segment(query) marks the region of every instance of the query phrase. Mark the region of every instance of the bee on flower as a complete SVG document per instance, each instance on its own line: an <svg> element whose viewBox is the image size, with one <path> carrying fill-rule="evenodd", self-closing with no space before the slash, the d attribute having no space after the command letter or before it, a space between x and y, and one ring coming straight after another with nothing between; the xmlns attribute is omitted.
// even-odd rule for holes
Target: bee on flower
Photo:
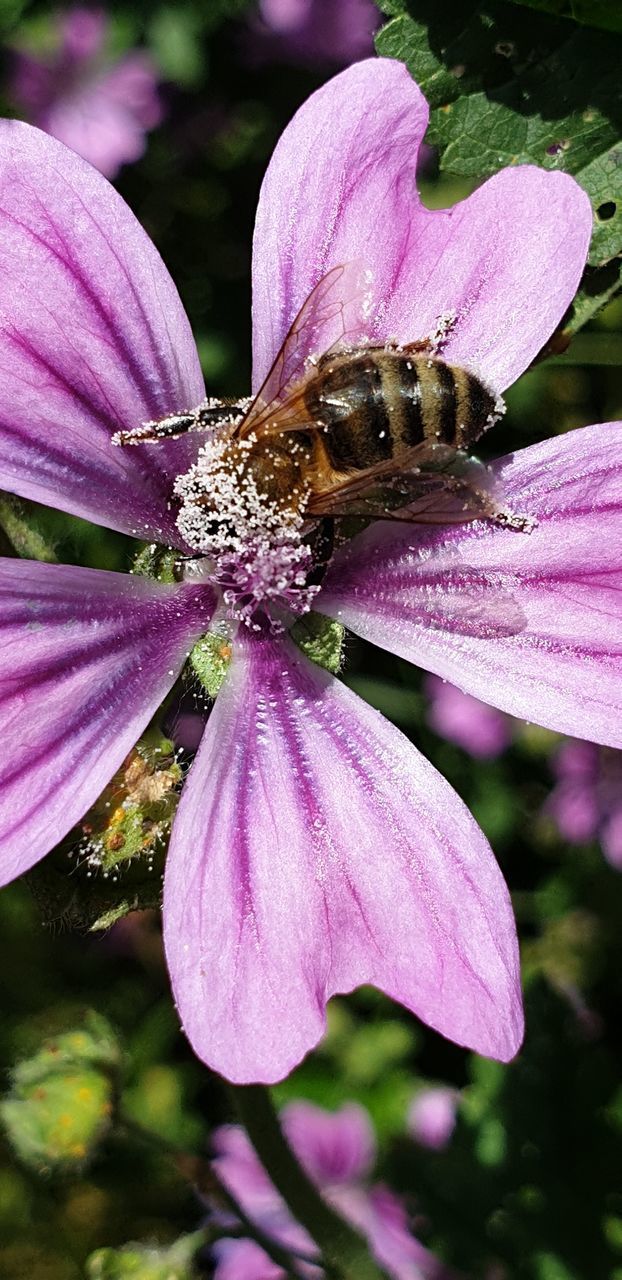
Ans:
<svg viewBox="0 0 622 1280"><path fill-rule="evenodd" d="M428 211L416 195L416 158L427 124L427 104L404 67L394 60L374 59L351 66L310 97L290 123L275 150L260 194L253 251L253 386L229 412L207 397L189 324L167 270L129 209L101 176L51 138L15 121L0 125L0 238L4 274L0 334L0 484L7 489L171 550L167 578L11 560L0 561L1 699L0 858L5 883L35 863L79 821L124 761L189 660L196 674L212 645L225 652L223 679L175 814L164 885L164 936L172 984L184 1029L199 1056L234 1082L275 1081L289 1072L323 1035L327 999L371 982L456 1042L505 1061L517 1051L523 1032L515 926L507 890L489 845L458 796L403 735L297 643L299 619L328 618L506 712L611 746L620 746L622 521L621 424L596 425L544 441L483 469L470 460L470 445L496 413L504 390L525 370L561 321L583 272L592 225L590 202L572 177L523 165L501 171L453 209ZM364 417L376 377L374 472L342 451L353 439L352 416L337 445L336 415L351 414L364 364ZM333 294L332 283L360 263L366 287ZM299 439L276 466L285 426ZM392 376L399 386L398 410L386 390ZM376 470L386 440L387 471Z"/></svg>

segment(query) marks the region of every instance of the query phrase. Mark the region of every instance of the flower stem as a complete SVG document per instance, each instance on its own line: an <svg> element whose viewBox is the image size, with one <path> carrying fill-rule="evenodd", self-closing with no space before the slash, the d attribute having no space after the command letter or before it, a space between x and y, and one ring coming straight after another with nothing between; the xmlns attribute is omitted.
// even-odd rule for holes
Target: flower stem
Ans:
<svg viewBox="0 0 622 1280"><path fill-rule="evenodd" d="M268 1089L260 1085L239 1086L229 1085L229 1089L239 1116L266 1171L293 1215L316 1243L324 1261L336 1280L387 1280L386 1274L371 1257L365 1240L321 1196L316 1186L299 1163L283 1135Z"/></svg>
<svg viewBox="0 0 622 1280"><path fill-rule="evenodd" d="M193 1184L198 1192L208 1200L219 1202L240 1224L239 1228L227 1227L220 1229L206 1227L205 1232L206 1244L220 1238L228 1239L240 1237L254 1240L273 1262L283 1270L289 1280L304 1280L304 1274L298 1267L299 1255L274 1239L249 1217L242 1206L218 1176L214 1167L203 1155L183 1151L170 1141L121 1112L120 1117L123 1127L128 1133L149 1144L171 1158L181 1176ZM306 1262L313 1262L310 1258L302 1258Z"/></svg>

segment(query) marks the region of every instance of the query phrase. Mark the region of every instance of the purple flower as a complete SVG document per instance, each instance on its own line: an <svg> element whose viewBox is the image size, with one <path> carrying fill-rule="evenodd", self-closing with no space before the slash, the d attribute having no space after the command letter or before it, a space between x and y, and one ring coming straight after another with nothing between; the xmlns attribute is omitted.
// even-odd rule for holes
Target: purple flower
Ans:
<svg viewBox="0 0 622 1280"><path fill-rule="evenodd" d="M414 1097L409 1108L407 1122L407 1129L412 1138L421 1145L436 1150L441 1150L446 1147L453 1133L456 1122L456 1113L459 1094L456 1090L446 1086L424 1087Z"/></svg>
<svg viewBox="0 0 622 1280"><path fill-rule="evenodd" d="M258 17L251 20L247 51L251 59L257 62L280 60L308 65L344 65L368 56L373 52L373 38L380 21L380 15L372 0L342 0L336 5L333 0L260 0Z"/></svg>
<svg viewBox="0 0 622 1280"><path fill-rule="evenodd" d="M424 687L429 700L426 719L436 733L459 746L477 759L491 759L501 754L509 745L511 738L510 719L494 708L465 693L449 682L431 674L425 680Z"/></svg>
<svg viewBox="0 0 622 1280"><path fill-rule="evenodd" d="M63 14L59 21L60 42L55 54L45 59L20 51L14 51L10 91L17 107L35 124L64 143L112 179L122 165L140 159L145 149L145 133L156 126L162 118L162 109L157 90L158 76L148 53L134 51L113 63L105 63L103 55L109 21L103 11L75 8Z"/></svg>
<svg viewBox="0 0 622 1280"><path fill-rule="evenodd" d="M234 655L180 800L168 855L164 897L165 947L183 1026L198 1055L233 1081L273 1081L285 1075L322 1036L329 996L372 982L447 1037L491 1056L509 1059L521 1043L522 1015L515 927L507 890L488 844L458 796L400 732L270 626L270 612L311 594L300 582L300 529L279 530L276 508L243 506L230 474L213 463L219 440L205 445L225 519L207 519L233 546L227 571L189 560L178 522L187 515L198 437L120 448L110 443L115 433L199 404L205 391L187 319L161 258L116 192L92 169L48 136L11 120L0 125L0 245L3 269L0 353L0 485L117 530L179 548L185 579L174 584L82 568L0 561L3 783L0 801L0 841L4 882L26 870L59 841L92 804L156 711L195 644L216 622L228 626ZM428 111L419 90L398 61L372 60L350 67L306 101L278 144L261 190L254 243L254 388L260 387L300 306L327 270L359 258L373 273L373 306L366 318L367 334L379 341L430 334L441 313L455 312L444 355L477 370L498 393L526 368L568 306L584 265L592 221L588 199L571 177L527 167L507 168L450 211L427 211L417 200L414 169ZM621 746L622 473L618 461L621 424L580 429L502 459L494 468L500 502L538 521L529 535L482 520L456 526L374 523L335 554L313 603L357 633L515 715ZM300 344L299 359L328 349L335 315L319 308L311 347ZM252 599L259 622L235 627Z"/></svg>
<svg viewBox="0 0 622 1280"><path fill-rule="evenodd" d="M554 758L553 765L557 783L544 808L553 819L563 837L573 843L582 843L598 838L605 858L615 869L622 870L622 753L599 747L593 743L579 740L573 740L563 744Z"/></svg>
<svg viewBox="0 0 622 1280"><path fill-rule="evenodd" d="M327 1200L364 1234L376 1259L395 1280L450 1280L450 1272L411 1235L404 1208L396 1196L384 1186L368 1183L375 1159L375 1139L367 1111L356 1104L347 1104L335 1114L306 1102L293 1102L284 1107L280 1115L284 1130L296 1155ZM294 1219L260 1163L244 1130L233 1125L220 1127L214 1134L215 1166L219 1176L252 1221L280 1244L313 1258L315 1246L303 1228ZM216 1259L215 1280L281 1280L284 1274L253 1241L227 1238L215 1246ZM324 1273L314 1265L302 1264L306 1276L319 1278ZM216 1209L212 1216L227 1227L233 1219Z"/></svg>

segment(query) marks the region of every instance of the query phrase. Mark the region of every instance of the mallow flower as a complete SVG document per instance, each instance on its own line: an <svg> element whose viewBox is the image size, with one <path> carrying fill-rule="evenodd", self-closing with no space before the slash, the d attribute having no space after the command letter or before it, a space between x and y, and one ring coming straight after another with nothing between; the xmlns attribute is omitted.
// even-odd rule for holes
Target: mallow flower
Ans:
<svg viewBox="0 0 622 1280"><path fill-rule="evenodd" d="M511 720L501 712L464 692L449 682L433 675L428 675L424 683L424 689L427 699L426 720L436 733L457 745L477 759L494 759L504 752L511 742Z"/></svg>
<svg viewBox="0 0 622 1280"><path fill-rule="evenodd" d="M24 50L13 50L9 90L17 108L32 122L66 144L110 178L114 178L121 165L139 160L145 149L145 134L162 121L162 105L158 91L158 77L155 65L147 52L135 48L114 61L106 59L105 48L109 31L109 19L104 11L77 6L65 11L57 19L58 46L50 55L40 57Z"/></svg>
<svg viewBox="0 0 622 1280"><path fill-rule="evenodd" d="M247 52L250 59L257 62L272 60L298 63L309 66L346 64L373 53L373 37L380 21L379 12L372 0L342 0L337 6L329 0L260 0L257 13L249 21Z"/></svg>
<svg viewBox="0 0 622 1280"><path fill-rule="evenodd" d="M522 1041L522 1012L515 927L507 889L487 841L454 791L398 730L273 626L274 610L310 603L309 575L301 587L303 541L292 524L291 543L256 543L258 513L244 510L232 481L217 511L233 540L228 566L196 558L178 524L198 454L198 436L120 447L112 436L201 403L205 389L187 318L161 258L119 196L97 172L49 136L13 120L0 125L0 485L8 490L178 551L181 581L171 583L84 568L9 560L0 561L1 731L0 850L4 883L31 867L82 818L158 709L197 641L224 625L232 658L184 788L172 831L164 884L164 941L183 1029L200 1057L231 1080L272 1082L284 1076L322 1036L329 997L372 983L444 1035L486 1055L508 1060ZM366 337L406 341L433 332L439 316L453 312L444 358L477 371L497 395L527 367L564 314L583 270L592 222L588 199L572 178L527 166L502 170L455 208L430 212L418 200L414 173L427 119L426 102L403 66L394 60L368 60L341 72L304 103L275 149L260 195L253 252L253 386L258 389L308 292L337 264L364 262L374 282ZM312 596L313 609L511 714L611 745L621 745L622 425L609 423L576 430L499 460L492 473L499 503L532 519L530 534L483 519L437 526L376 521L336 550ZM317 357L333 338L319 317L308 356ZM219 442L207 436L207 469Z"/></svg>
<svg viewBox="0 0 622 1280"><path fill-rule="evenodd" d="M370 1181L376 1156L375 1134L368 1113L356 1103L346 1103L338 1112L330 1112L306 1101L292 1101L282 1108L279 1118L291 1147L308 1174L332 1206L363 1233L375 1258L393 1280L456 1280L455 1276L411 1234L405 1209L399 1198L386 1186ZM213 1133L214 1167L220 1179L252 1222L276 1242L303 1258L312 1258L317 1250L306 1231L296 1222L260 1162L245 1131L237 1125L223 1125ZM253 1240L225 1237L214 1246L215 1280L282 1280L285 1274ZM214 1204L209 1218L223 1228L239 1226L233 1217ZM298 1271L313 1280L320 1280L325 1272L312 1262L297 1261Z"/></svg>
<svg viewBox="0 0 622 1280"><path fill-rule="evenodd" d="M572 843L583 843L597 838L608 863L617 870L622 870L622 756L621 752L599 747L594 743L574 739L562 744L553 757L552 765L557 781L543 809L555 822L562 836Z"/></svg>

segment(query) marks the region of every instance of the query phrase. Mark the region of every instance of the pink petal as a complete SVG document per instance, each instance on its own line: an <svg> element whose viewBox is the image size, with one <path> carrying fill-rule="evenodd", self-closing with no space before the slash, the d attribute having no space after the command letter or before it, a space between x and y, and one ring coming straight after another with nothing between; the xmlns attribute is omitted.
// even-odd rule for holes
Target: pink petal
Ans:
<svg viewBox="0 0 622 1280"><path fill-rule="evenodd" d="M0 487L137 536L179 543L173 513L167 509L173 480L188 458L188 441L120 448L111 444L112 433L199 403L205 393L197 355L182 303L159 255L123 200L98 172L49 136L15 120L0 123L0 255L2 262L2 303L0 323Z"/></svg>
<svg viewBox="0 0 622 1280"><path fill-rule="evenodd" d="M503 170L453 209L428 211L421 205L415 185L418 154L429 116L426 102L402 63L374 58L351 66L310 97L287 127L273 155L262 188L256 222L253 260L254 386L259 386L296 314L312 287L329 268L353 260L361 261L373 272L373 322L367 325L368 337L409 341L432 334L441 313L456 312L456 321L443 352L446 359L478 369L496 390L503 390L524 370L555 328L573 297L584 266L593 225L588 197L571 177L526 166Z"/></svg>
<svg viewBox="0 0 622 1280"><path fill-rule="evenodd" d="M165 587L137 577L89 569L0 559L0 714L3 766L0 782L0 883L7 883L34 864L68 832L100 794L163 700L179 671L195 637L207 629L215 598L208 588Z"/></svg>
<svg viewBox="0 0 622 1280"><path fill-rule="evenodd" d="M241 1239L232 1240L226 1239L217 1242L213 1249L216 1260L216 1265L214 1273L214 1280L286 1280L286 1273L272 1261L254 1241Z"/></svg>
<svg viewBox="0 0 622 1280"><path fill-rule="evenodd" d="M347 1183L364 1177L370 1172L374 1162L376 1149L375 1136L368 1113L356 1103L345 1104L338 1112L331 1112L306 1101L288 1103L280 1115L289 1142L310 1175L319 1185Z"/></svg>
<svg viewBox="0 0 622 1280"><path fill-rule="evenodd" d="M260 1161L245 1130L238 1125L228 1124L217 1127L212 1136L213 1161L218 1174L235 1198L255 1220L265 1219L283 1210L283 1202Z"/></svg>
<svg viewBox="0 0 622 1280"><path fill-rule="evenodd" d="M232 1081L278 1081L323 1035L328 997L372 982L450 1038L506 1060L521 1042L521 1013L514 923L505 884L482 833L451 788L396 729L342 685L311 664L289 643L248 637L241 642L185 788L175 824L165 876L165 944L175 993L185 1030L198 1056Z"/></svg>
<svg viewBox="0 0 622 1280"><path fill-rule="evenodd" d="M505 507L537 517L538 525L530 534L513 532L482 522L448 528L375 524L334 558L317 607L336 617L361 636L453 682L463 690L510 713L559 731L615 746L622 746L622 469L618 461L622 444L622 423L587 427L523 450L497 463L499 496Z"/></svg>

